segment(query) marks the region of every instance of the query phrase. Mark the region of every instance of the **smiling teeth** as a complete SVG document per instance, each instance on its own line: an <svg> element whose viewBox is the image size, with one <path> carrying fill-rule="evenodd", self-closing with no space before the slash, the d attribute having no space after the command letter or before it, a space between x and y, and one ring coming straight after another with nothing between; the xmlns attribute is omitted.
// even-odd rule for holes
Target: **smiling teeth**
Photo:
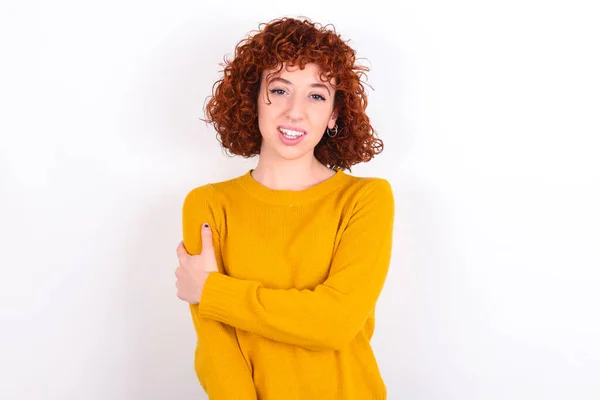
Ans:
<svg viewBox="0 0 600 400"><path fill-rule="evenodd" d="M301 136L305 133L282 128L280 128L280 130L284 135L285 137L292 138L296 138Z"/></svg>

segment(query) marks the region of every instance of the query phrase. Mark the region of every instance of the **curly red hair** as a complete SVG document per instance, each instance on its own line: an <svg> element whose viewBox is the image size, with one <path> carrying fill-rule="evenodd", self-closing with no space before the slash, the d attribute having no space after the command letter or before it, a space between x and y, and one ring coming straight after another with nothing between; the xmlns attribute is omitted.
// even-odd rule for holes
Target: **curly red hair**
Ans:
<svg viewBox="0 0 600 400"><path fill-rule="evenodd" d="M367 98L361 78L369 68L355 64L355 51L342 40L339 34L307 19L280 18L259 26L258 32L236 44L234 60L225 60L223 75L213 86L212 96L205 107L206 121L215 127L217 139L228 153L248 158L259 154L262 140L258 125L257 102L262 72L275 69L281 70L285 64L296 65L303 69L308 62L319 65L322 79L335 81L334 107L338 113L337 121L338 133L332 138L325 133L313 152L317 160L330 168L348 169L355 164L368 161L383 151L383 141L378 138L366 114Z"/></svg>

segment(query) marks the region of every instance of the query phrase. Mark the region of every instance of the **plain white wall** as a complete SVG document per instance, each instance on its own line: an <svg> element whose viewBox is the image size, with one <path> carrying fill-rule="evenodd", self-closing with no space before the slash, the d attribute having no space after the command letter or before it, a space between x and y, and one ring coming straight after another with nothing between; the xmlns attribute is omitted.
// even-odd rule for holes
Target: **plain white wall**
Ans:
<svg viewBox="0 0 600 400"><path fill-rule="evenodd" d="M352 171L356 176L382 176L392 181L397 201L395 244L389 279L380 299L374 346L391 400L600 399L600 210L600 92L597 12L590 2L480 1L407 1L385 6L379 1L226 2L109 0L90 2L56 0L52 2L3 1L0 13L1 72L0 165L0 262L1 268L0 399L205 399L193 370L194 333L186 304L176 298L174 273L183 197L193 187L243 174L257 162L224 156L211 130L198 119L224 57L244 35L275 16L305 16L334 26L371 65L369 114L386 147L384 153Z"/></svg>

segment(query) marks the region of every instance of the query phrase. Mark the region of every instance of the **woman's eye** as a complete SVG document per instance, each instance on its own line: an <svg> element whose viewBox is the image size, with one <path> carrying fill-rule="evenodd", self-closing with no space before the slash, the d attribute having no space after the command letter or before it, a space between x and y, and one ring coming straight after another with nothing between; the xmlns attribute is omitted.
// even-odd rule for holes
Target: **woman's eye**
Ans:
<svg viewBox="0 0 600 400"><path fill-rule="evenodd" d="M281 95L285 94L285 91L282 89L271 89L270 92L276 94Z"/></svg>
<svg viewBox="0 0 600 400"><path fill-rule="evenodd" d="M322 96L318 94L315 94L311 95L312 98L316 100L325 101L326 99Z"/></svg>

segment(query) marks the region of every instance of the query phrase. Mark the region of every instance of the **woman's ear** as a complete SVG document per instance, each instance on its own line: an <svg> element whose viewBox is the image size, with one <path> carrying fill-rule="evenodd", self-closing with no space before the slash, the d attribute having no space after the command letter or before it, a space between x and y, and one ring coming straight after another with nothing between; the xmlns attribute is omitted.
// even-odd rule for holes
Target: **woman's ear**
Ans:
<svg viewBox="0 0 600 400"><path fill-rule="evenodd" d="M335 126L337 120L338 114L338 110L337 108L333 108L335 109L333 110L329 121L328 124L329 129L333 129Z"/></svg>

